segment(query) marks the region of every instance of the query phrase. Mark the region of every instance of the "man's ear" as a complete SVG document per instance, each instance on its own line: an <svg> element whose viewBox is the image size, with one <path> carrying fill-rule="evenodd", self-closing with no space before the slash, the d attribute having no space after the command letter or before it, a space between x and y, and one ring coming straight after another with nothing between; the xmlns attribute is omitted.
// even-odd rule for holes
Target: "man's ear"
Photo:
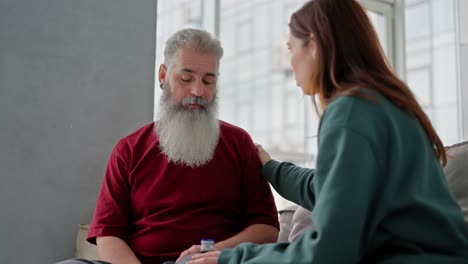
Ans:
<svg viewBox="0 0 468 264"><path fill-rule="evenodd" d="M161 64L159 68L159 73L158 77L160 85L161 87L162 85L166 79L167 69L166 65L162 64Z"/></svg>

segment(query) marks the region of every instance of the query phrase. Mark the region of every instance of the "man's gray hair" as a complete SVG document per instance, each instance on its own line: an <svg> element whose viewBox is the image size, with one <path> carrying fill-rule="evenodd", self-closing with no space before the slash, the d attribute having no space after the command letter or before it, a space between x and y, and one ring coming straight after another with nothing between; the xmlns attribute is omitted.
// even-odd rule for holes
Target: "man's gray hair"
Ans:
<svg viewBox="0 0 468 264"><path fill-rule="evenodd" d="M171 36L169 38L166 42L166 46L164 52L164 65L169 66L173 57L179 49L187 47L191 48L198 52L214 54L218 57L219 61L223 55L223 50L221 46L220 41L207 31L198 29L189 28L178 31Z"/></svg>

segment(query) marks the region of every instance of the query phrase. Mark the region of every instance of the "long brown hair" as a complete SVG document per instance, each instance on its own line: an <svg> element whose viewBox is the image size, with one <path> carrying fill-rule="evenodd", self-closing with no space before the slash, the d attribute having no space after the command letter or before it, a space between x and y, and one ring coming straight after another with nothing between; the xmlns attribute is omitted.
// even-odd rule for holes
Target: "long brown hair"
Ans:
<svg viewBox="0 0 468 264"><path fill-rule="evenodd" d="M446 153L442 143L431 123L407 85L396 76L386 59L373 26L364 8L354 0L311 0L305 4L291 16L289 27L292 35L302 40L305 46L308 42L312 33L317 43L317 70L311 81L310 91L305 92L309 94L318 94L322 107L337 97L346 95L366 97L358 87L363 87L377 91L403 110L415 116L425 131L434 148L435 154L444 167L447 161ZM315 98L313 102L317 110Z"/></svg>

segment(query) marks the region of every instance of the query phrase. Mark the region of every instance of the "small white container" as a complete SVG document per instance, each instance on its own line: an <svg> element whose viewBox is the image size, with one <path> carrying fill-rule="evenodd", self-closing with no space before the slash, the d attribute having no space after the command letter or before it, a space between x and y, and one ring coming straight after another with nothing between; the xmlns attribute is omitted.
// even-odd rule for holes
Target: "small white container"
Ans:
<svg viewBox="0 0 468 264"><path fill-rule="evenodd" d="M215 250L214 249L214 240L212 239L203 238L202 240L201 238L201 252L203 253L207 252Z"/></svg>

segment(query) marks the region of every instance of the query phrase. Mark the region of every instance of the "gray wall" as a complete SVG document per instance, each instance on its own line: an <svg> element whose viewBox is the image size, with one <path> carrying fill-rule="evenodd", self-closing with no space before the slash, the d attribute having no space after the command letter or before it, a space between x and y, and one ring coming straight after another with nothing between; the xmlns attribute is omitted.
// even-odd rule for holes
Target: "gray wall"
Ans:
<svg viewBox="0 0 468 264"><path fill-rule="evenodd" d="M72 257L74 253L76 231L78 223L88 223L92 215L97 195L109 154L117 140L141 126L152 121L153 110L154 60L156 1L98 0L0 0L0 239L0 263L49 263Z"/></svg>

